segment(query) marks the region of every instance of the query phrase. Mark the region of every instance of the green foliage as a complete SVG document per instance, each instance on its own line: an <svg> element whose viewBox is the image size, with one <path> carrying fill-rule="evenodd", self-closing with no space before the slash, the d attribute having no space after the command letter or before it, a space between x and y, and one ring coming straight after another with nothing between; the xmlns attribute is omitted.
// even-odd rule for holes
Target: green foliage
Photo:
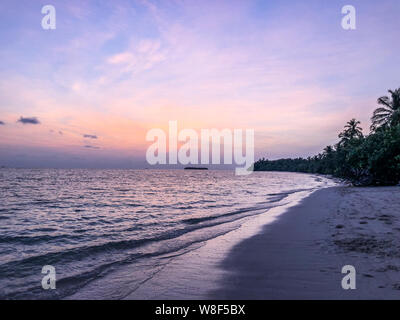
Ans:
<svg viewBox="0 0 400 320"><path fill-rule="evenodd" d="M371 127L371 131L375 131L380 128L384 128L396 126L400 123L400 88L394 91L390 90L388 91L392 97L385 96L378 98L377 103L382 106L375 110L371 119L372 123Z"/></svg>
<svg viewBox="0 0 400 320"><path fill-rule="evenodd" d="M343 131L339 135L340 140L336 146L327 146L321 154L305 159L301 158L293 159L283 159L272 161L264 159L255 162L254 167L254 171L282 171L327 174L346 179L351 181L356 185L395 185L399 183L400 179L400 130L399 105L400 89L393 91L389 91L392 95L392 99L383 97L377 100L379 104L386 103L391 106L394 111L389 115L385 113L386 116L385 121L375 115L383 114L379 107L374 113L375 119L381 119L372 125L372 131L370 135L364 137L359 126L360 122L354 119L350 120L346 125Z"/></svg>
<svg viewBox="0 0 400 320"><path fill-rule="evenodd" d="M363 136L362 132L362 128L358 126L361 122L353 118L353 119L348 122L345 126L345 127L344 131L339 134L339 138L341 138L340 144L345 144L355 139L362 138Z"/></svg>

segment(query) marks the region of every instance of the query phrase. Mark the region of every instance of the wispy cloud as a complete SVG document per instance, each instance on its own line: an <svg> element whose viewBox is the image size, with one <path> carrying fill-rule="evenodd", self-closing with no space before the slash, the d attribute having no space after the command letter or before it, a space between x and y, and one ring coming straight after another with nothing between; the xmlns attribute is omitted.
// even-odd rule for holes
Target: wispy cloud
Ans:
<svg viewBox="0 0 400 320"><path fill-rule="evenodd" d="M84 148L91 149L100 149L100 147L89 145L84 145Z"/></svg>
<svg viewBox="0 0 400 320"><path fill-rule="evenodd" d="M7 37L0 37L0 44L7 49L0 51L0 76L1 126L0 145L39 145L84 155L97 147L90 145L101 139L101 153L109 153L110 158L117 156L115 150L133 152L143 158L147 144L144 138L147 129L166 126L171 119L178 120L180 128L254 128L256 132L256 148L260 155L273 157L289 150L290 155L309 155L311 150L320 151L330 139L336 140L337 132L349 118L360 115L366 126L378 97L397 84L400 70L399 42L397 32L400 27L394 8L400 8L399 0L364 0L356 6L361 18L355 31L344 31L340 24L340 4L331 2L292 0L289 5L282 0L273 1L205 0L200 2L186 1L141 1L118 0L94 5L92 1L71 0L57 6L64 13L58 22L57 37L49 41L49 33L28 28L37 22L36 6L29 0L21 0L27 6L20 19L0 22L0 28ZM14 13L16 1L6 1L2 8ZM21 117L17 126L14 121L22 114L35 114L43 123L39 126L37 118ZM392 44L389 50L382 50L388 43ZM33 47L38 54L31 55ZM53 137L47 133L53 129Z"/></svg>
<svg viewBox="0 0 400 320"><path fill-rule="evenodd" d="M0 125L5 125L5 123L4 122L0 120Z"/></svg>
<svg viewBox="0 0 400 320"><path fill-rule="evenodd" d="M21 116L19 120L16 121L19 122L23 124L32 124L37 125L35 124L40 124L40 121L35 117L23 117Z"/></svg>
<svg viewBox="0 0 400 320"><path fill-rule="evenodd" d="M88 134L84 134L83 137L86 138L93 139L97 139L99 138L95 135Z"/></svg>
<svg viewBox="0 0 400 320"><path fill-rule="evenodd" d="M143 39L132 45L126 50L108 57L106 60L112 69L107 69L115 75L128 73L132 75L144 72L151 69L160 63L167 59L167 53L165 48L162 48L161 41L158 39Z"/></svg>

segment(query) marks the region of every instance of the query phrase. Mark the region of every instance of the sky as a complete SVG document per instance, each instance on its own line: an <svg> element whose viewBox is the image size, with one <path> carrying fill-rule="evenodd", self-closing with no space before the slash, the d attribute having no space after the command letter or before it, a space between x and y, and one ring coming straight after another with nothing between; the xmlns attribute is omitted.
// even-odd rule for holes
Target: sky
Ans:
<svg viewBox="0 0 400 320"><path fill-rule="evenodd" d="M400 4L399 0L289 0L247 1L121 0L110 1L80 0L1 0L0 6L0 165L18 167L147 168L145 153L150 144L145 138L148 131L154 128L167 129L169 120L177 120L179 129L255 129L255 158L304 157L318 153L327 145L336 143L338 134L348 120L356 118L362 121L364 132L368 133L370 115L376 107L377 98L400 86L400 44L398 40ZM343 5L352 5L356 8L357 30L344 30L341 25ZM43 6L51 4L56 8L56 30L44 30L41 25Z"/></svg>

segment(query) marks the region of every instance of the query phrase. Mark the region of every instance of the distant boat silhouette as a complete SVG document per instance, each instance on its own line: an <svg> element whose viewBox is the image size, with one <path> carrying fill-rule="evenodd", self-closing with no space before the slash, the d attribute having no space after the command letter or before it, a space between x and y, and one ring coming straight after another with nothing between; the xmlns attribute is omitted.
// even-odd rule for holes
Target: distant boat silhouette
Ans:
<svg viewBox="0 0 400 320"><path fill-rule="evenodd" d="M204 167L185 167L184 170L208 170L208 168Z"/></svg>

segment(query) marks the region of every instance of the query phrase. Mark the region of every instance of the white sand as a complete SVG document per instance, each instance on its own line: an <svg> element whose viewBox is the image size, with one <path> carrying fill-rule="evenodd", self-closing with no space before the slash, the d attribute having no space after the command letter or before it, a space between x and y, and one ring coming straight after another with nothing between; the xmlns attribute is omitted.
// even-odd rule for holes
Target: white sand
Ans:
<svg viewBox="0 0 400 320"><path fill-rule="evenodd" d="M200 248L174 258L170 258L158 273L126 297L130 299L202 299L207 298L228 299L400 299L400 188L359 188L335 187L317 191L296 206L281 215L281 208L276 208L256 218L249 220L239 229L207 242ZM342 290L341 283L343 276L340 271L344 265L352 265L357 269L356 290ZM251 232L256 235L246 239Z"/></svg>

